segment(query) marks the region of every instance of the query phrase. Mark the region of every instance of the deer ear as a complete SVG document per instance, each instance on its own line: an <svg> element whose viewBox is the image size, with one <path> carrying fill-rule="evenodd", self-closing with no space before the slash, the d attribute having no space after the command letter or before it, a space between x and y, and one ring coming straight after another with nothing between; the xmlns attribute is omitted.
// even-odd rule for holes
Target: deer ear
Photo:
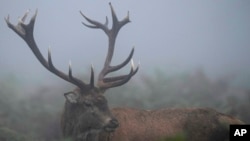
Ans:
<svg viewBox="0 0 250 141"><path fill-rule="evenodd" d="M67 101L69 101L71 103L77 103L79 98L79 94L74 92L68 92L64 94L65 97Z"/></svg>

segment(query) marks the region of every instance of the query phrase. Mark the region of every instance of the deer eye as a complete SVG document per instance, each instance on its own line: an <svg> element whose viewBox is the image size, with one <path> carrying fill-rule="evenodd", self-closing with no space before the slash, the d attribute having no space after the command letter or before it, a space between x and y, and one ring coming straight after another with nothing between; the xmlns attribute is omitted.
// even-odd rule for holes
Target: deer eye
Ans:
<svg viewBox="0 0 250 141"><path fill-rule="evenodd" d="M86 101L84 102L84 106L88 107L92 107L92 104L90 102Z"/></svg>

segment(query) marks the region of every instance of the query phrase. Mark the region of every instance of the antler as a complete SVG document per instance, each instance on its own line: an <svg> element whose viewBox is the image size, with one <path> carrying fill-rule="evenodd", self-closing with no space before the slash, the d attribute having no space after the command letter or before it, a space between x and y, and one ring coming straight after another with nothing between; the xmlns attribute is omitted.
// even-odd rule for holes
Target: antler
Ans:
<svg viewBox="0 0 250 141"><path fill-rule="evenodd" d="M29 11L28 10L20 20L19 18L19 21L17 25L15 26L9 22L9 16L6 18L5 19L6 22L9 28L10 28L15 32L25 41L36 57L39 61L46 69L63 79L77 86L81 89L86 89L93 88L94 86L94 74L92 65L91 67L91 72L90 83L88 84L86 84L82 81L76 78L72 75L72 72L71 63L69 63L69 70L68 75L67 75L61 71L54 67L51 57L51 52L49 48L48 53L48 61L44 58L37 46L36 42L35 42L33 34L35 21L37 14L37 9L35 13L32 17L29 23L28 24L24 24L25 20L28 15Z"/></svg>
<svg viewBox="0 0 250 141"><path fill-rule="evenodd" d="M127 15L123 20L119 21L118 20L114 10L110 2L109 4L111 9L113 24L111 29L108 28L108 19L106 16L106 22L103 24L99 22L93 20L87 17L80 11L80 14L92 25L90 25L83 23L86 26L90 28L102 29L106 34L108 36L109 44L108 51L104 65L103 69L102 70L99 75L97 84L100 89L105 90L112 87L116 87L124 84L129 81L134 74L138 71L139 67L139 65L135 68L132 58L134 52L134 48L133 47L129 55L125 61L120 64L115 66L111 66L110 64L113 56L114 48L117 35L120 29L126 24L130 22L129 17L129 11ZM131 59L131 69L129 74L111 77L105 77L108 73L119 70L120 69L126 65Z"/></svg>

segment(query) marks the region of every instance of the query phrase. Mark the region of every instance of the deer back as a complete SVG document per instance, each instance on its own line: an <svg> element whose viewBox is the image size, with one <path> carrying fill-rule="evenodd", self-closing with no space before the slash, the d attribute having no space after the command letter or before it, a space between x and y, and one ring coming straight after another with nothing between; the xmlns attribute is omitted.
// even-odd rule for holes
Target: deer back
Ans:
<svg viewBox="0 0 250 141"><path fill-rule="evenodd" d="M118 120L120 125L114 133L109 133L102 136L99 140L105 139L111 141L117 141L115 140L124 141L143 141L148 140L153 141L166 140L176 138L180 135L184 140L191 141L224 141L229 140L229 124L243 124L243 122L238 119L226 114L220 113L212 109L208 108L182 108L184 109L172 108L164 109L148 111L149 110L142 110L127 108L113 108L112 111L114 115Z"/></svg>

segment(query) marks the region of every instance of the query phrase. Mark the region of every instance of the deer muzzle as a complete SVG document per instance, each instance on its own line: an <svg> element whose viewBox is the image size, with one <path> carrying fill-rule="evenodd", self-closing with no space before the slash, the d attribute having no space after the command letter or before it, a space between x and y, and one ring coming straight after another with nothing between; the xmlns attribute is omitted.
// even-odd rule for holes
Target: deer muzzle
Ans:
<svg viewBox="0 0 250 141"><path fill-rule="evenodd" d="M108 124L104 127L104 131L109 132L114 132L117 127L119 126L119 123L117 119L115 118L113 118L109 120Z"/></svg>

